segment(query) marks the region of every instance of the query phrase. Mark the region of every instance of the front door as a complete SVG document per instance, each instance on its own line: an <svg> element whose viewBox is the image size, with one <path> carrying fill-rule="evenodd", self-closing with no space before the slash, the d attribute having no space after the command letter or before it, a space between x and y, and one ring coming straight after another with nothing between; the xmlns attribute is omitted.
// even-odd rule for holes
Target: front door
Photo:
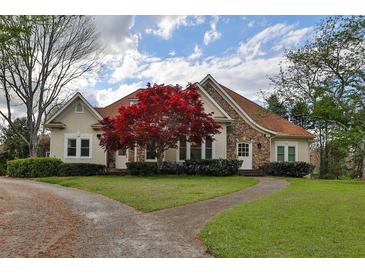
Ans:
<svg viewBox="0 0 365 274"><path fill-rule="evenodd" d="M242 169L252 169L252 143L248 142L237 143L237 156L238 160L242 160L243 162L241 167L239 168Z"/></svg>
<svg viewBox="0 0 365 274"><path fill-rule="evenodd" d="M128 160L128 153L126 149L121 149L117 151L116 150L115 167L117 169L125 169L127 168L126 164Z"/></svg>

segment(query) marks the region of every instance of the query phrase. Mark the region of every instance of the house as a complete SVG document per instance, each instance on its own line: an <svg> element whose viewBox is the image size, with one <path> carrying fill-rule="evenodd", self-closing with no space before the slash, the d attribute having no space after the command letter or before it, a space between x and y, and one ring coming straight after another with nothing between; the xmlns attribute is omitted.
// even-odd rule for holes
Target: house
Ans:
<svg viewBox="0 0 365 274"><path fill-rule="evenodd" d="M313 135L304 129L266 110L260 106L217 82L209 73L205 78L196 85L203 101L205 110L214 113L213 117L222 127L221 132L215 136L213 142L191 143L180 141L177 149L170 149L165 152L164 159L168 161L184 161L188 159L211 159L222 158L244 160L241 169L248 170L257 170L267 161L302 161L309 162L309 146L313 139ZM52 117L47 121L46 126L51 132L50 156L60 158L67 163L78 162L104 164L110 168L125 169L127 162L136 161L156 161L150 147L137 147L133 149L105 152L99 144L102 132L98 121L108 116L116 115L120 106L127 106L138 102L136 95L144 89L140 89L107 106L102 108L93 107L79 92L73 97Z"/></svg>

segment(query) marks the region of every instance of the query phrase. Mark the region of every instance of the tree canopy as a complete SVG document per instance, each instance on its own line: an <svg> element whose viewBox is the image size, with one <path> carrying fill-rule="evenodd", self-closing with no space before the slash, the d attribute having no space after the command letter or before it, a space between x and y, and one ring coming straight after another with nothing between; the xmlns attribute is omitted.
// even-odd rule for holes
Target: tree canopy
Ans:
<svg viewBox="0 0 365 274"><path fill-rule="evenodd" d="M177 148L178 141L183 139L192 142L201 142L206 138L212 140L214 134L219 133L220 126L216 123L212 117L212 113L205 113L201 99L195 85L189 84L184 90L180 86L160 85L151 86L145 89L137 95L138 103L125 107L121 107L117 116L105 118L102 122L103 126L103 136L101 140L101 144L105 149L115 150L123 148L128 148L132 149L137 145L141 147L152 144L156 151L156 156L159 164L161 164L164 151L170 148Z"/></svg>
<svg viewBox="0 0 365 274"><path fill-rule="evenodd" d="M0 94L5 100L5 105L1 106L0 115L14 131L28 146L30 155L36 156L38 137L44 118L58 100L61 94L70 89L70 84L84 75L94 67L98 49L96 29L91 18L83 16L0 16L0 26L4 32L1 39L5 41L0 48ZM15 128L13 114L18 111L25 112L28 131L26 135Z"/></svg>
<svg viewBox="0 0 365 274"><path fill-rule="evenodd" d="M317 137L321 155L321 172L323 176L328 173L330 153L328 144L331 142L348 148L349 156L357 159L352 169L354 178L361 176L360 170L364 162L365 148L365 117L364 113L365 101L364 89L365 85L365 17L361 16L354 16L348 17L338 16L327 18L318 25L310 39L300 48L287 51L279 74L271 77L275 89L274 94L289 106L289 112L295 123L303 124L303 126L312 128ZM297 113L302 113L298 118Z"/></svg>

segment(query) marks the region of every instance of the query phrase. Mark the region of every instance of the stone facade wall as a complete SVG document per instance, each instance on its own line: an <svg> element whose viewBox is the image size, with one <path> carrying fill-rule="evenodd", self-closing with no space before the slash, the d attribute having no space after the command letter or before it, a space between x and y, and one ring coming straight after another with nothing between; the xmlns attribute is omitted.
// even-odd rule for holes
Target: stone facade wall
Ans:
<svg viewBox="0 0 365 274"><path fill-rule="evenodd" d="M145 149L141 147L137 147L137 161L141 162L145 162Z"/></svg>
<svg viewBox="0 0 365 274"><path fill-rule="evenodd" d="M236 111L217 91L213 85L208 81L203 87L209 94L235 121L227 126L227 159L237 159L237 151L236 147L238 142L249 141L252 143L252 169L258 169L266 162L270 161L270 142L269 138L265 136L265 134L255 129L246 122L244 120Z"/></svg>

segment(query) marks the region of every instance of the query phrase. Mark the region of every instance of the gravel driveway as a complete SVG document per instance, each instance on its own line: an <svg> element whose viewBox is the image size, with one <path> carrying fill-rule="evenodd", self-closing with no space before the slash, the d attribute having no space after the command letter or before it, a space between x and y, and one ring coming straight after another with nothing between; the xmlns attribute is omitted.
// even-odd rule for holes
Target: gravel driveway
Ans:
<svg viewBox="0 0 365 274"><path fill-rule="evenodd" d="M142 213L128 206L100 195L71 188L25 180L0 177L0 257L208 257L205 247L196 239L196 235L209 219L220 211L245 201L255 199L286 187L288 182L266 178L260 178L260 183L251 187L231 194L185 206L148 213Z"/></svg>

